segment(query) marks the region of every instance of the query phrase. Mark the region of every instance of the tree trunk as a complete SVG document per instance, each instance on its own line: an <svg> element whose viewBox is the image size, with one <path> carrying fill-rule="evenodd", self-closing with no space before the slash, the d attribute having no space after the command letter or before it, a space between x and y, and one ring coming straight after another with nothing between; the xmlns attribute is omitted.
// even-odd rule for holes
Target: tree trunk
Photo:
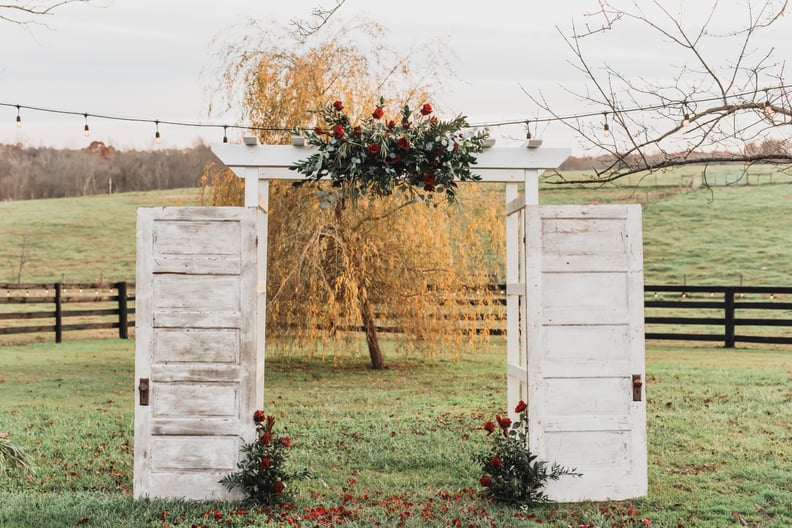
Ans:
<svg viewBox="0 0 792 528"><path fill-rule="evenodd" d="M384 368L384 358L380 346L374 317L365 287L361 287L359 291L359 298L362 322L365 329L367 343L373 369L379 370Z"/></svg>

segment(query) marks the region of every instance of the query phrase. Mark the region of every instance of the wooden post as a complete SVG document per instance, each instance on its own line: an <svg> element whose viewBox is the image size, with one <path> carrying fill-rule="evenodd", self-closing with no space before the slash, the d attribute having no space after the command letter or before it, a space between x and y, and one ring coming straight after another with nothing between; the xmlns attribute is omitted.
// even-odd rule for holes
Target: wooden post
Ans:
<svg viewBox="0 0 792 528"><path fill-rule="evenodd" d="M62 343L62 283L54 283L55 297L55 339L56 343Z"/></svg>
<svg viewBox="0 0 792 528"><path fill-rule="evenodd" d="M725 322L725 348L735 348L735 293L734 288L727 288L724 293L725 315L724 324Z"/></svg>
<svg viewBox="0 0 792 528"><path fill-rule="evenodd" d="M127 296L128 298L127 283L124 281L115 284L118 295L118 307L119 329L119 339L128 339L128 311Z"/></svg>

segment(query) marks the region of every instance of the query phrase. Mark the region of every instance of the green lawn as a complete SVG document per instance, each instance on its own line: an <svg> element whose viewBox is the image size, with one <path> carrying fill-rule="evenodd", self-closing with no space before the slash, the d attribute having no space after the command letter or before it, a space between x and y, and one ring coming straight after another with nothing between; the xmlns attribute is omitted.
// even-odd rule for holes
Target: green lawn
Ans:
<svg viewBox="0 0 792 528"><path fill-rule="evenodd" d="M792 182L778 174L772 184L688 189L670 185L686 176L682 172L646 178L636 187L627 184L585 189L542 185L540 200L546 204L576 203L643 202L644 271L646 284L734 285L743 284L756 286L789 285L792 274L792 230L785 219L792 200ZM17 282L20 254L24 252L26 260L22 268L22 282L135 280L135 212L138 206L195 205L198 189L176 190L87 197L0 203L0 282ZM503 199L500 187L493 187L487 198L499 202ZM720 167L724 181L737 177ZM665 196L650 194L669 189L674 191ZM501 250L495 249L497 262L502 260ZM763 171L762 182L770 181Z"/></svg>
<svg viewBox="0 0 792 528"><path fill-rule="evenodd" d="M459 359L452 363L449 351L437 351L433 360L406 356L388 349L389 370L373 372L360 346L300 358L282 350L267 357L265 408L294 440L292 466L311 468L315 478L300 484L292 510L240 513L237 505L132 500L133 376L133 341L104 340L0 348L0 429L32 455L38 472L29 479L14 476L0 481L0 527L64 526L119 527L175 526L251 526L280 525L313 526L325 522L355 526L454 526L457 518L462 526L529 526L541 519L543 525L565 527L591 521L597 526L642 526L645 517L658 527L718 527L738 525L737 514L751 527L780 527L792 524L792 448L792 355L789 351L749 348L731 350L650 344L647 353L647 381L650 496L622 503L557 505L524 512L487 503L474 494L480 474L471 459L487 443L481 424L505 408L505 363L502 343L458 353Z"/></svg>

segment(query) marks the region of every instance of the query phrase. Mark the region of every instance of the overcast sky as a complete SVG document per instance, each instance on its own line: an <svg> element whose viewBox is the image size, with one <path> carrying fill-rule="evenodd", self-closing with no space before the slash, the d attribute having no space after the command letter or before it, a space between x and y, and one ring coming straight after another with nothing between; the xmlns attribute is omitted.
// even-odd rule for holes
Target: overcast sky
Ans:
<svg viewBox="0 0 792 528"><path fill-rule="evenodd" d="M236 115L208 116L210 76L216 70L214 37L232 38L250 18L286 26L290 19L309 16L312 6L333 4L331 0L96 0L91 4L66 5L45 20L49 28L0 23L0 102L84 113L188 122L237 123ZM369 0L347 0L337 17L347 20L363 16L381 23L395 49L439 38L447 43L457 79L449 83L434 105L449 115L464 113L474 123L528 118L538 112L520 86L534 93L543 90L550 98L558 114L591 111L566 96L560 86L580 89L582 80L566 62L572 58L555 28L569 32L573 19L579 25L595 19L583 15L598 9L597 0L555 0L549 3L530 0L406 0L384 2ZM96 139L121 148L152 148L154 126L90 119L91 138L83 138L84 119L80 116L62 116L22 109L23 128L15 128L16 108L0 107L0 143L79 148ZM629 76L657 77L671 75L670 67L684 60L625 24L588 45L591 58L619 62ZM223 130L160 126L163 147L191 146L200 138L207 143L220 142ZM767 37L781 60L792 56L791 15L787 15ZM576 140L558 125L541 128L546 145L575 147ZM729 0L718 23L734 23L744 16L743 3ZM521 127L494 131L500 142L523 133ZM702 4L701 0L685 0L682 7L692 12Z"/></svg>

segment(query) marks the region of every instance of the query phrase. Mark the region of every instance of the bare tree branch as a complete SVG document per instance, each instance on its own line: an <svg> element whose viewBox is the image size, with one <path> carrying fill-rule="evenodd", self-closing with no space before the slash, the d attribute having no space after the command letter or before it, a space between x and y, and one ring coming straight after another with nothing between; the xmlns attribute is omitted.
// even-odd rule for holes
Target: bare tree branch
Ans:
<svg viewBox="0 0 792 528"><path fill-rule="evenodd" d="M775 48L759 48L761 32L776 23L786 10L789 0L747 0L745 17L738 27L722 29L725 17L717 0L712 1L698 25L680 13L672 13L661 0L633 1L628 9L615 8L610 0L600 0L599 14L605 22L600 30L593 31L588 25L581 32L573 23L571 35L561 35L573 56L573 65L587 80L586 90L571 92L589 107L602 108L603 120L598 124L588 119L558 115L543 94L528 96L543 110L574 131L590 150L606 154L602 166L586 177L573 180L555 178L558 183L612 182L630 174L663 170L674 166L698 163L732 163L792 165L792 140L788 131L792 123L792 107L789 94L790 88L784 81L784 63L775 61ZM684 62L675 67L671 80L649 80L629 74L617 64L596 64L586 53L586 46L595 38L605 38L603 30L618 31L620 24L628 24L647 38L654 36L659 43L681 52ZM609 124L608 138L602 132L605 121ZM719 55L724 49L731 53L725 60Z"/></svg>
<svg viewBox="0 0 792 528"><path fill-rule="evenodd" d="M329 20L347 0L335 0L335 5L329 8L319 7L313 8L311 12L312 20L298 19L293 19L289 22L294 28L297 34L303 38L307 37L315 33L325 25Z"/></svg>
<svg viewBox="0 0 792 528"><path fill-rule="evenodd" d="M11 23L21 25L25 25L39 23L38 19L53 14L55 10L67 4L78 3L86 3L91 0L71 0L49 1L21 0L11 3L0 3L0 20Z"/></svg>

